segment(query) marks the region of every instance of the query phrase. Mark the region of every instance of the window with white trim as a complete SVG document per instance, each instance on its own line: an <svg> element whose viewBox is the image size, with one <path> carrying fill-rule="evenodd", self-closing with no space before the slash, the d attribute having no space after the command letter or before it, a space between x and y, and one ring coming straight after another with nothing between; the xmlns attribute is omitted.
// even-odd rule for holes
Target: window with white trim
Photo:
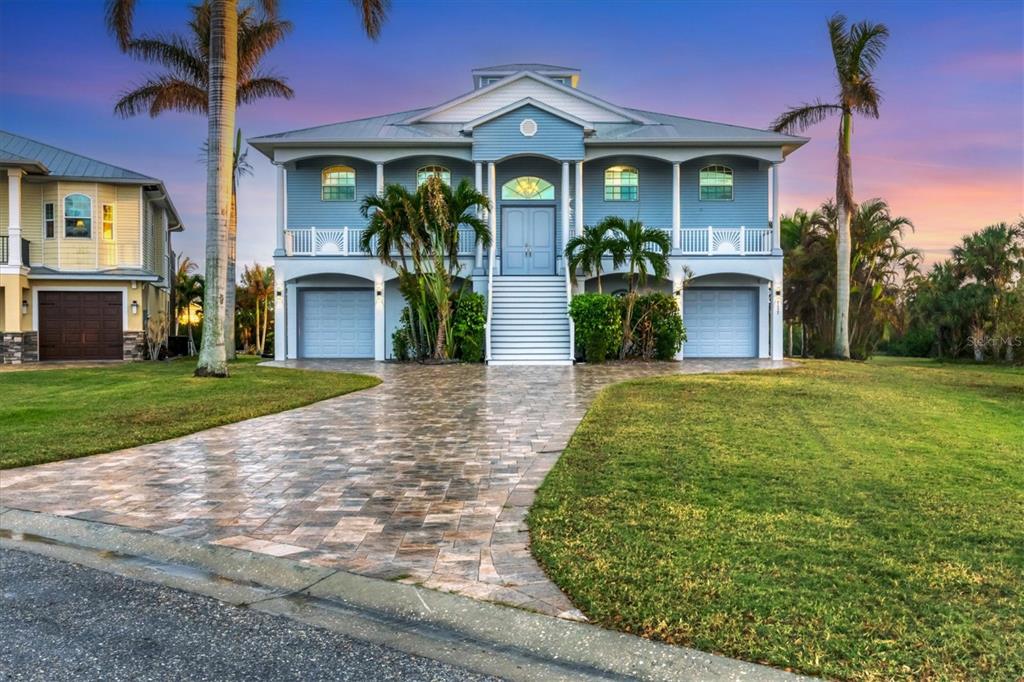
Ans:
<svg viewBox="0 0 1024 682"><path fill-rule="evenodd" d="M604 197L605 201L636 201L638 197L638 172L636 168L628 166L618 165L607 168L605 172L605 182Z"/></svg>
<svg viewBox="0 0 1024 682"><path fill-rule="evenodd" d="M44 205L44 237L47 239L51 239L55 238L55 204L52 202L46 202Z"/></svg>
<svg viewBox="0 0 1024 682"><path fill-rule="evenodd" d="M68 194L64 200L65 238L91 238L92 205L91 198L83 194Z"/></svg>
<svg viewBox="0 0 1024 682"><path fill-rule="evenodd" d="M437 177L446 185L451 185L451 173L449 169L445 167L437 165L430 165L418 169L416 175L416 183L418 187L425 183L429 177Z"/></svg>
<svg viewBox="0 0 1024 682"><path fill-rule="evenodd" d="M701 201L733 201L733 172L731 168L720 165L713 165L701 169L699 175L699 197Z"/></svg>
<svg viewBox="0 0 1024 682"><path fill-rule="evenodd" d="M339 165L326 168L322 171L322 190L321 197L323 201L355 201L356 171L351 167Z"/></svg>
<svg viewBox="0 0 1024 682"><path fill-rule="evenodd" d="M101 232L104 240L114 240L114 206L111 204L102 204L102 227Z"/></svg>

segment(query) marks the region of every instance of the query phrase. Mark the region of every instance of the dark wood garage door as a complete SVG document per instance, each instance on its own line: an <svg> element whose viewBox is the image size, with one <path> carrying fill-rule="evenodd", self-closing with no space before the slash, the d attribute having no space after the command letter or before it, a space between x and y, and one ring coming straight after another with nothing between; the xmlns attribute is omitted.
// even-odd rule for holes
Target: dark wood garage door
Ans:
<svg viewBox="0 0 1024 682"><path fill-rule="evenodd" d="M40 291L39 296L39 347L41 360L94 360L123 358L123 329L122 292L60 291Z"/></svg>

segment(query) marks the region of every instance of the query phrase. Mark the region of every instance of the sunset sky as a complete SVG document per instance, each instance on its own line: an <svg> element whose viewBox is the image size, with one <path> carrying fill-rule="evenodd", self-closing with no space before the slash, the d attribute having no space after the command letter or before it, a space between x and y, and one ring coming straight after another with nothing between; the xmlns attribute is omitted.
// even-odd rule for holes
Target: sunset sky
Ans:
<svg viewBox="0 0 1024 682"><path fill-rule="evenodd" d="M282 15L294 21L294 31L266 62L296 89L292 101L270 100L240 109L238 121L246 137L431 105L468 91L471 67L521 61L574 65L582 70L580 89L625 106L763 128L785 107L836 94L824 20L834 12L886 23L893 35L876 77L884 96L880 120L857 120L854 139L855 194L859 200L881 196L917 226L907 243L925 250L929 262L940 257L962 234L995 222L1016 220L1024 210L1024 8L1020 0L979 2L717 2L713 3L627 2L395 2L381 40L373 44L360 33L356 11L344 0L279 0ZM103 1L0 0L0 128L164 179L188 227L175 241L175 249L201 261L204 239L205 170L199 159L206 128L201 117L179 114L121 120L111 113L118 94L157 69L120 54L103 24ZM782 211L817 206L834 192L836 122L830 120L809 130L812 141L788 159L781 172ZM240 188L239 260L270 262L274 243L275 205L272 166L254 150L248 155L256 171ZM138 0L136 29L146 34L181 31L188 13L185 0Z"/></svg>

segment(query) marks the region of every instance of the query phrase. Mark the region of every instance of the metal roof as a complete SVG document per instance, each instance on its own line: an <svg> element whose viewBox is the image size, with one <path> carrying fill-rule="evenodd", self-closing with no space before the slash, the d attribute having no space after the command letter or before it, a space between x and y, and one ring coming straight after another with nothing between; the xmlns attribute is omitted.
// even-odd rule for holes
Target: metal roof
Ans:
<svg viewBox="0 0 1024 682"><path fill-rule="evenodd" d="M504 72L513 73L523 71L531 71L539 73L564 73L579 72L579 68L536 63L515 63L482 67L477 67L472 70L473 74L499 72Z"/></svg>
<svg viewBox="0 0 1024 682"><path fill-rule="evenodd" d="M619 123L593 123L594 132L586 138L586 144L672 144L777 145L792 149L805 143L808 138L777 133L773 131L622 107L615 107L635 118L637 122ZM320 143L383 144L388 142L471 144L471 139L459 133L469 123L416 123L417 116L436 110L439 106L424 108L256 137L249 140L251 145L271 158L274 146L295 146ZM511 76L502 82L477 91L472 91L449 102L471 98L477 93L497 87L515 78ZM598 99L577 90L563 88L585 99ZM519 71L516 77L530 75L537 79L536 71ZM508 67L542 66L523 64Z"/></svg>
<svg viewBox="0 0 1024 682"><path fill-rule="evenodd" d="M96 179L160 183L157 179L126 169L106 163L5 131L0 130L0 158L15 157L39 163L51 177L66 177L80 179Z"/></svg>

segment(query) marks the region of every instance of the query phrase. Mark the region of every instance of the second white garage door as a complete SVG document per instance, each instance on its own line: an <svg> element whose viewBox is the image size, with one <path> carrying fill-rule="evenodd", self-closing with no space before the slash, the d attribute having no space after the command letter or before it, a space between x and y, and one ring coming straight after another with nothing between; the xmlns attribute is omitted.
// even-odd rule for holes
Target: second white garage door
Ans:
<svg viewBox="0 0 1024 682"><path fill-rule="evenodd" d="M374 358L374 308L373 291L369 289L306 289L299 292L300 323L299 336L299 353L301 357L314 358Z"/></svg>
<svg viewBox="0 0 1024 682"><path fill-rule="evenodd" d="M684 296L684 323L688 339L684 345L684 357L757 357L757 289L733 289L695 288L686 290Z"/></svg>

